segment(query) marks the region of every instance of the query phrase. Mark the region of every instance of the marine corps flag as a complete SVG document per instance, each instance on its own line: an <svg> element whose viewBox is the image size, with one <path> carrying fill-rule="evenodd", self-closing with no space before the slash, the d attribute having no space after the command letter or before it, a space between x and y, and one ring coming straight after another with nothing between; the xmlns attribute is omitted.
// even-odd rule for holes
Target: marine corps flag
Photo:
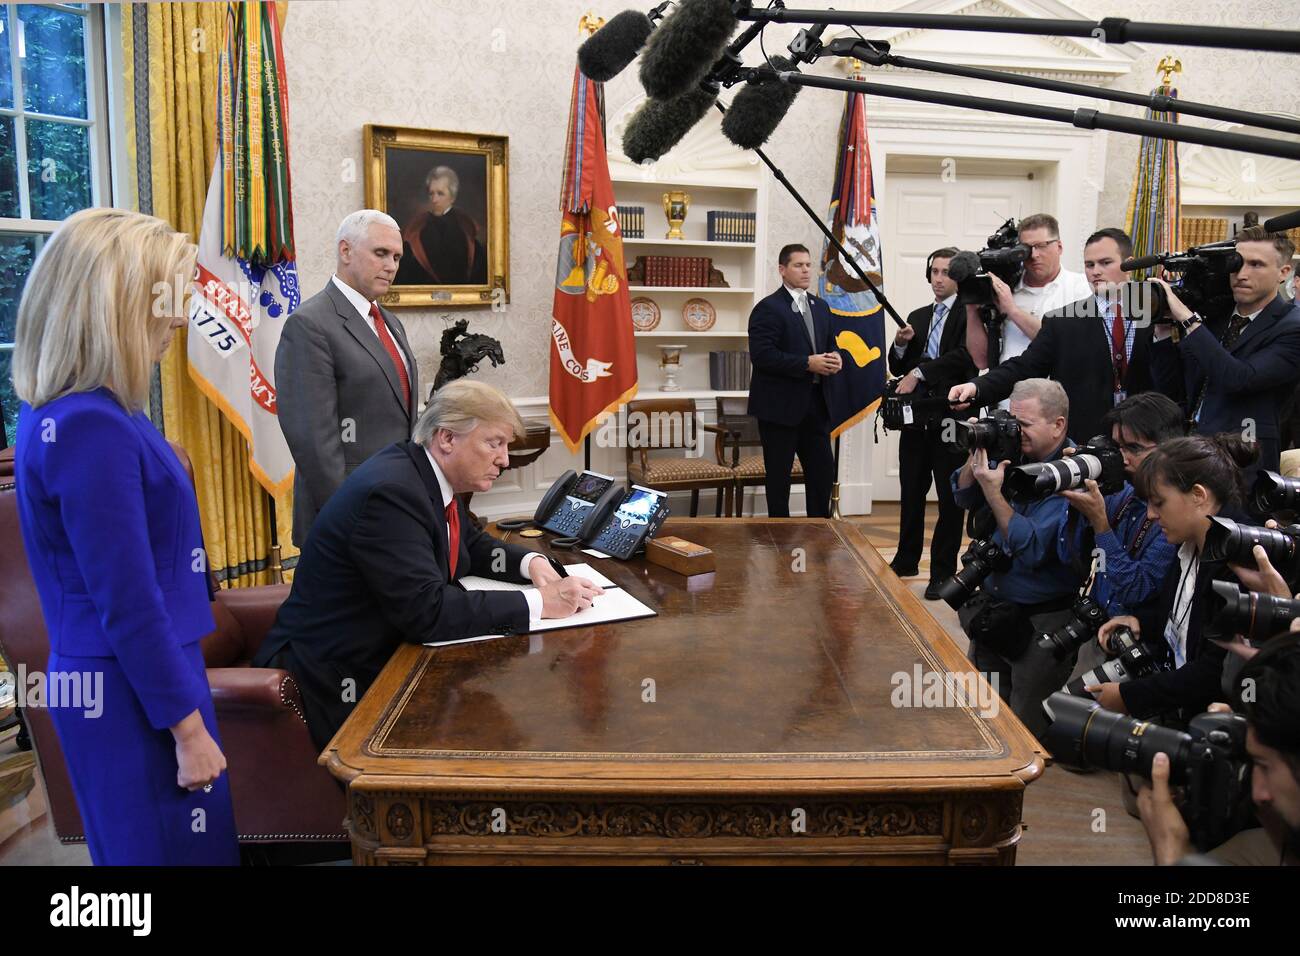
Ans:
<svg viewBox="0 0 1300 956"><path fill-rule="evenodd" d="M843 358L843 371L826 379L825 387L833 437L837 437L876 410L883 393L886 376L883 312L879 301L828 241L822 251L819 291L832 312L832 336ZM840 126L837 162L827 223L833 234L878 288L882 286L882 257L867 134L864 94L848 93Z"/></svg>
<svg viewBox="0 0 1300 956"><path fill-rule="evenodd" d="M637 390L637 369L632 320L621 235L605 151L603 88L576 68L565 153L561 203L562 217L553 313L549 395L550 418L571 452L576 452L585 437L605 416L632 398Z"/></svg>
<svg viewBox="0 0 1300 956"><path fill-rule="evenodd" d="M274 358L284 322L301 301L294 256L287 133L287 94L283 53L276 7L272 2L227 3L224 41L218 62L217 153L205 205L189 314L188 356L190 373L197 386L231 421L249 443L251 469L258 482L274 497L292 486L293 461L278 422L274 376Z"/></svg>

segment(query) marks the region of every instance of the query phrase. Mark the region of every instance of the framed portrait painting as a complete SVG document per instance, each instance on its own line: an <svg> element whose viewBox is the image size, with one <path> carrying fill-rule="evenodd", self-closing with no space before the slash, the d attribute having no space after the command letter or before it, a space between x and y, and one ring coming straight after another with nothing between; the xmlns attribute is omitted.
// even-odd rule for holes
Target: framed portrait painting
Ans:
<svg viewBox="0 0 1300 956"><path fill-rule="evenodd" d="M403 255L393 284L380 301L388 307L477 306L509 302L508 245L508 142L506 136L429 130L368 124L364 127L365 193L367 207L385 211L397 221L403 238Z"/></svg>

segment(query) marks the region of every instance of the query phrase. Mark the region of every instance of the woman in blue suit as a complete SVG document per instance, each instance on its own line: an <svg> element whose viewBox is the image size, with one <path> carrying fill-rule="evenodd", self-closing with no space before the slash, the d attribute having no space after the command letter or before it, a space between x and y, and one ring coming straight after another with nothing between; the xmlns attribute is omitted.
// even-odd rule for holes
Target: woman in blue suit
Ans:
<svg viewBox="0 0 1300 956"><path fill-rule="evenodd" d="M24 291L17 320L13 378L20 405L15 456L19 522L50 639L47 701L60 739L95 865L238 864L238 851L230 793L199 641L214 629L197 506L186 471L144 413L151 370L184 320L184 302L169 301L193 274L195 247L159 219L117 209L91 209L73 215L55 231L36 260Z"/></svg>

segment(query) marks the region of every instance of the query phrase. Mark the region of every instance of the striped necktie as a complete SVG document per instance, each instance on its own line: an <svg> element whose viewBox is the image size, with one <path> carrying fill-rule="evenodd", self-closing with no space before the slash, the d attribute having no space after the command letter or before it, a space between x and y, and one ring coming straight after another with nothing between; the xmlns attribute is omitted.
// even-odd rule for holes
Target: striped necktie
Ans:
<svg viewBox="0 0 1300 956"><path fill-rule="evenodd" d="M939 347L939 341L942 335L944 320L948 310L947 305L941 302L935 305L930 331L927 341L925 356L932 359L938 357Z"/></svg>

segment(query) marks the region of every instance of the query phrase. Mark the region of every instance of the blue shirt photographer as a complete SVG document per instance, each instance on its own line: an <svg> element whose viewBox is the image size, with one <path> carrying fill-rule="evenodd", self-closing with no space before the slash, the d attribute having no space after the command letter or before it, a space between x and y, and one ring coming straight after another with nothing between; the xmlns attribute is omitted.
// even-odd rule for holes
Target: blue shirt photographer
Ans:
<svg viewBox="0 0 1300 956"><path fill-rule="evenodd" d="M1176 557L1176 549L1168 541L1158 522L1147 520L1147 504L1138 497L1132 485L1126 483L1121 490L1104 497L1109 531L1096 535L1093 547L1100 548L1104 556L1104 564L1094 580L1090 595L1111 616L1124 615L1155 599L1167 572ZM1085 562L1085 575L1091 564L1093 548L1085 548L1085 535L1092 525L1079 512L1067 508L1060 520L1057 536L1057 555L1068 566L1080 559Z"/></svg>
<svg viewBox="0 0 1300 956"><path fill-rule="evenodd" d="M1013 561L1007 572L994 572L985 580L984 588L992 595L1019 605L1033 605L1060 598L1076 590L1080 580L1078 573L1060 560L1055 539L1069 503L1057 495L1050 495L1040 500L1024 502L1009 502L1013 511L1005 536L997 529L991 537ZM950 478L955 501L963 510L971 510L985 503L983 492L978 482L963 489L957 484L961 469L956 469ZM1064 448L1074 448L1073 442L1068 439L1045 461L1056 460Z"/></svg>

